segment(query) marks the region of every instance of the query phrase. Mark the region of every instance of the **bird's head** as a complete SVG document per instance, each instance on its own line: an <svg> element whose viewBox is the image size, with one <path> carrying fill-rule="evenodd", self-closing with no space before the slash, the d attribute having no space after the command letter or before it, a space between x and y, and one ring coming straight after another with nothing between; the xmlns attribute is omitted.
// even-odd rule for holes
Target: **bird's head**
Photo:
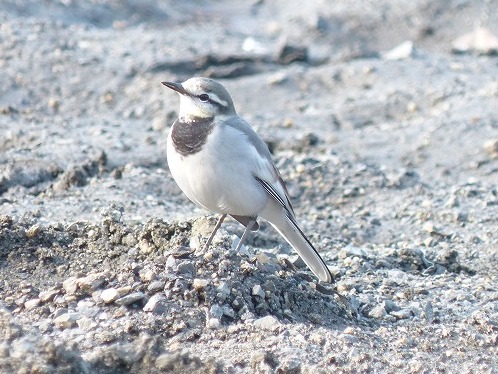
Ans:
<svg viewBox="0 0 498 374"><path fill-rule="evenodd" d="M220 115L231 115L236 113L233 102L227 90L219 83L211 79L200 77L193 77L182 83L166 82L160 82L165 86L177 92L181 97L179 118L203 118L214 117Z"/></svg>

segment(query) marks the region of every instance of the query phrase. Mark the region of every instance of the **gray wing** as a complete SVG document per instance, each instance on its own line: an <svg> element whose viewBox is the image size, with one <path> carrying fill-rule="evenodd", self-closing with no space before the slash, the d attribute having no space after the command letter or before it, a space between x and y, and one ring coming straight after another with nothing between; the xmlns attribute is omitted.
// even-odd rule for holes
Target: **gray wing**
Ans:
<svg viewBox="0 0 498 374"><path fill-rule="evenodd" d="M270 172L275 180L269 181L263 181L269 184L277 184L284 193L280 193L276 188L272 188L273 193L269 194L280 203L294 216L294 213L292 205L290 201L288 191L279 171L274 164L271 154L267 145L248 123L242 118L238 116L234 116L223 122L223 125L231 127L238 130L246 136L250 144L253 145L260 157L268 161L269 164L272 165L273 170ZM254 177L261 183L262 179L258 176Z"/></svg>
<svg viewBox="0 0 498 374"><path fill-rule="evenodd" d="M224 126L231 127L241 132L246 135L249 141L255 148L258 153L261 157L266 159L273 163L271 154L269 150L267 145L248 123L242 118L238 116L233 116L222 122Z"/></svg>

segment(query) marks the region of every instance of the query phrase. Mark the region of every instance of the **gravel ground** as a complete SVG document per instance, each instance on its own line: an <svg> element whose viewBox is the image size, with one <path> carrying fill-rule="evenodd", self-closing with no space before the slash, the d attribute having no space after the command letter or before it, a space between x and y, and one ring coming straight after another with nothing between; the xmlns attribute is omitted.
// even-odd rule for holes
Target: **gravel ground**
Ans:
<svg viewBox="0 0 498 374"><path fill-rule="evenodd" d="M498 3L489 1L380 1L371 6L360 0L335 2L257 1L66 1L4 0L0 6L0 294L0 373L162 373L370 373L498 373L498 40ZM288 186L300 225L324 256L337 280L333 285L321 285L266 222L238 253L232 245L244 228L230 220L223 226L208 253L199 249L216 220L190 204L172 180L165 160L165 137L180 105L177 96L160 86L160 80L183 80L196 74L220 79L231 92L237 108L268 143ZM457 39L472 31L475 38Z"/></svg>

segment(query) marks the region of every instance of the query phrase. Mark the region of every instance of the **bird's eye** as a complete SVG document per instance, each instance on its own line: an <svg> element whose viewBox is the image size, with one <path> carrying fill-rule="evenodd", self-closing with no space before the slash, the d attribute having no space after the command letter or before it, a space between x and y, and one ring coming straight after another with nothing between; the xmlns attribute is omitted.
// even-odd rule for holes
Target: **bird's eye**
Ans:
<svg viewBox="0 0 498 374"><path fill-rule="evenodd" d="M200 101L205 102L207 102L209 99L209 95L207 94L203 94L199 95L199 97Z"/></svg>

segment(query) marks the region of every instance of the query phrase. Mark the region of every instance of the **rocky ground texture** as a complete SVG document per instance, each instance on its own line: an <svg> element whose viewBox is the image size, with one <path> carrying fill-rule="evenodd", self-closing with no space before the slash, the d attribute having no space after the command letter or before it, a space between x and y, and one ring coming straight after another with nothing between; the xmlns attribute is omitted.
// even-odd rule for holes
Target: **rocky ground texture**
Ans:
<svg viewBox="0 0 498 374"><path fill-rule="evenodd" d="M498 9L495 1L382 1L369 5L362 1L313 2L305 5L297 1L182 2L166 1L3 1L0 7L0 301L0 373L160 373L334 373L339 372L498 373L498 39ZM220 79L231 92L237 108L268 143L289 190L301 226L326 259L337 281L332 285L321 285L266 222L238 253L233 249L244 228L232 221L225 223L207 253L200 248L216 220L187 201L172 179L165 160L165 136L178 111L178 98L159 84L164 80L181 81L196 74Z"/></svg>

